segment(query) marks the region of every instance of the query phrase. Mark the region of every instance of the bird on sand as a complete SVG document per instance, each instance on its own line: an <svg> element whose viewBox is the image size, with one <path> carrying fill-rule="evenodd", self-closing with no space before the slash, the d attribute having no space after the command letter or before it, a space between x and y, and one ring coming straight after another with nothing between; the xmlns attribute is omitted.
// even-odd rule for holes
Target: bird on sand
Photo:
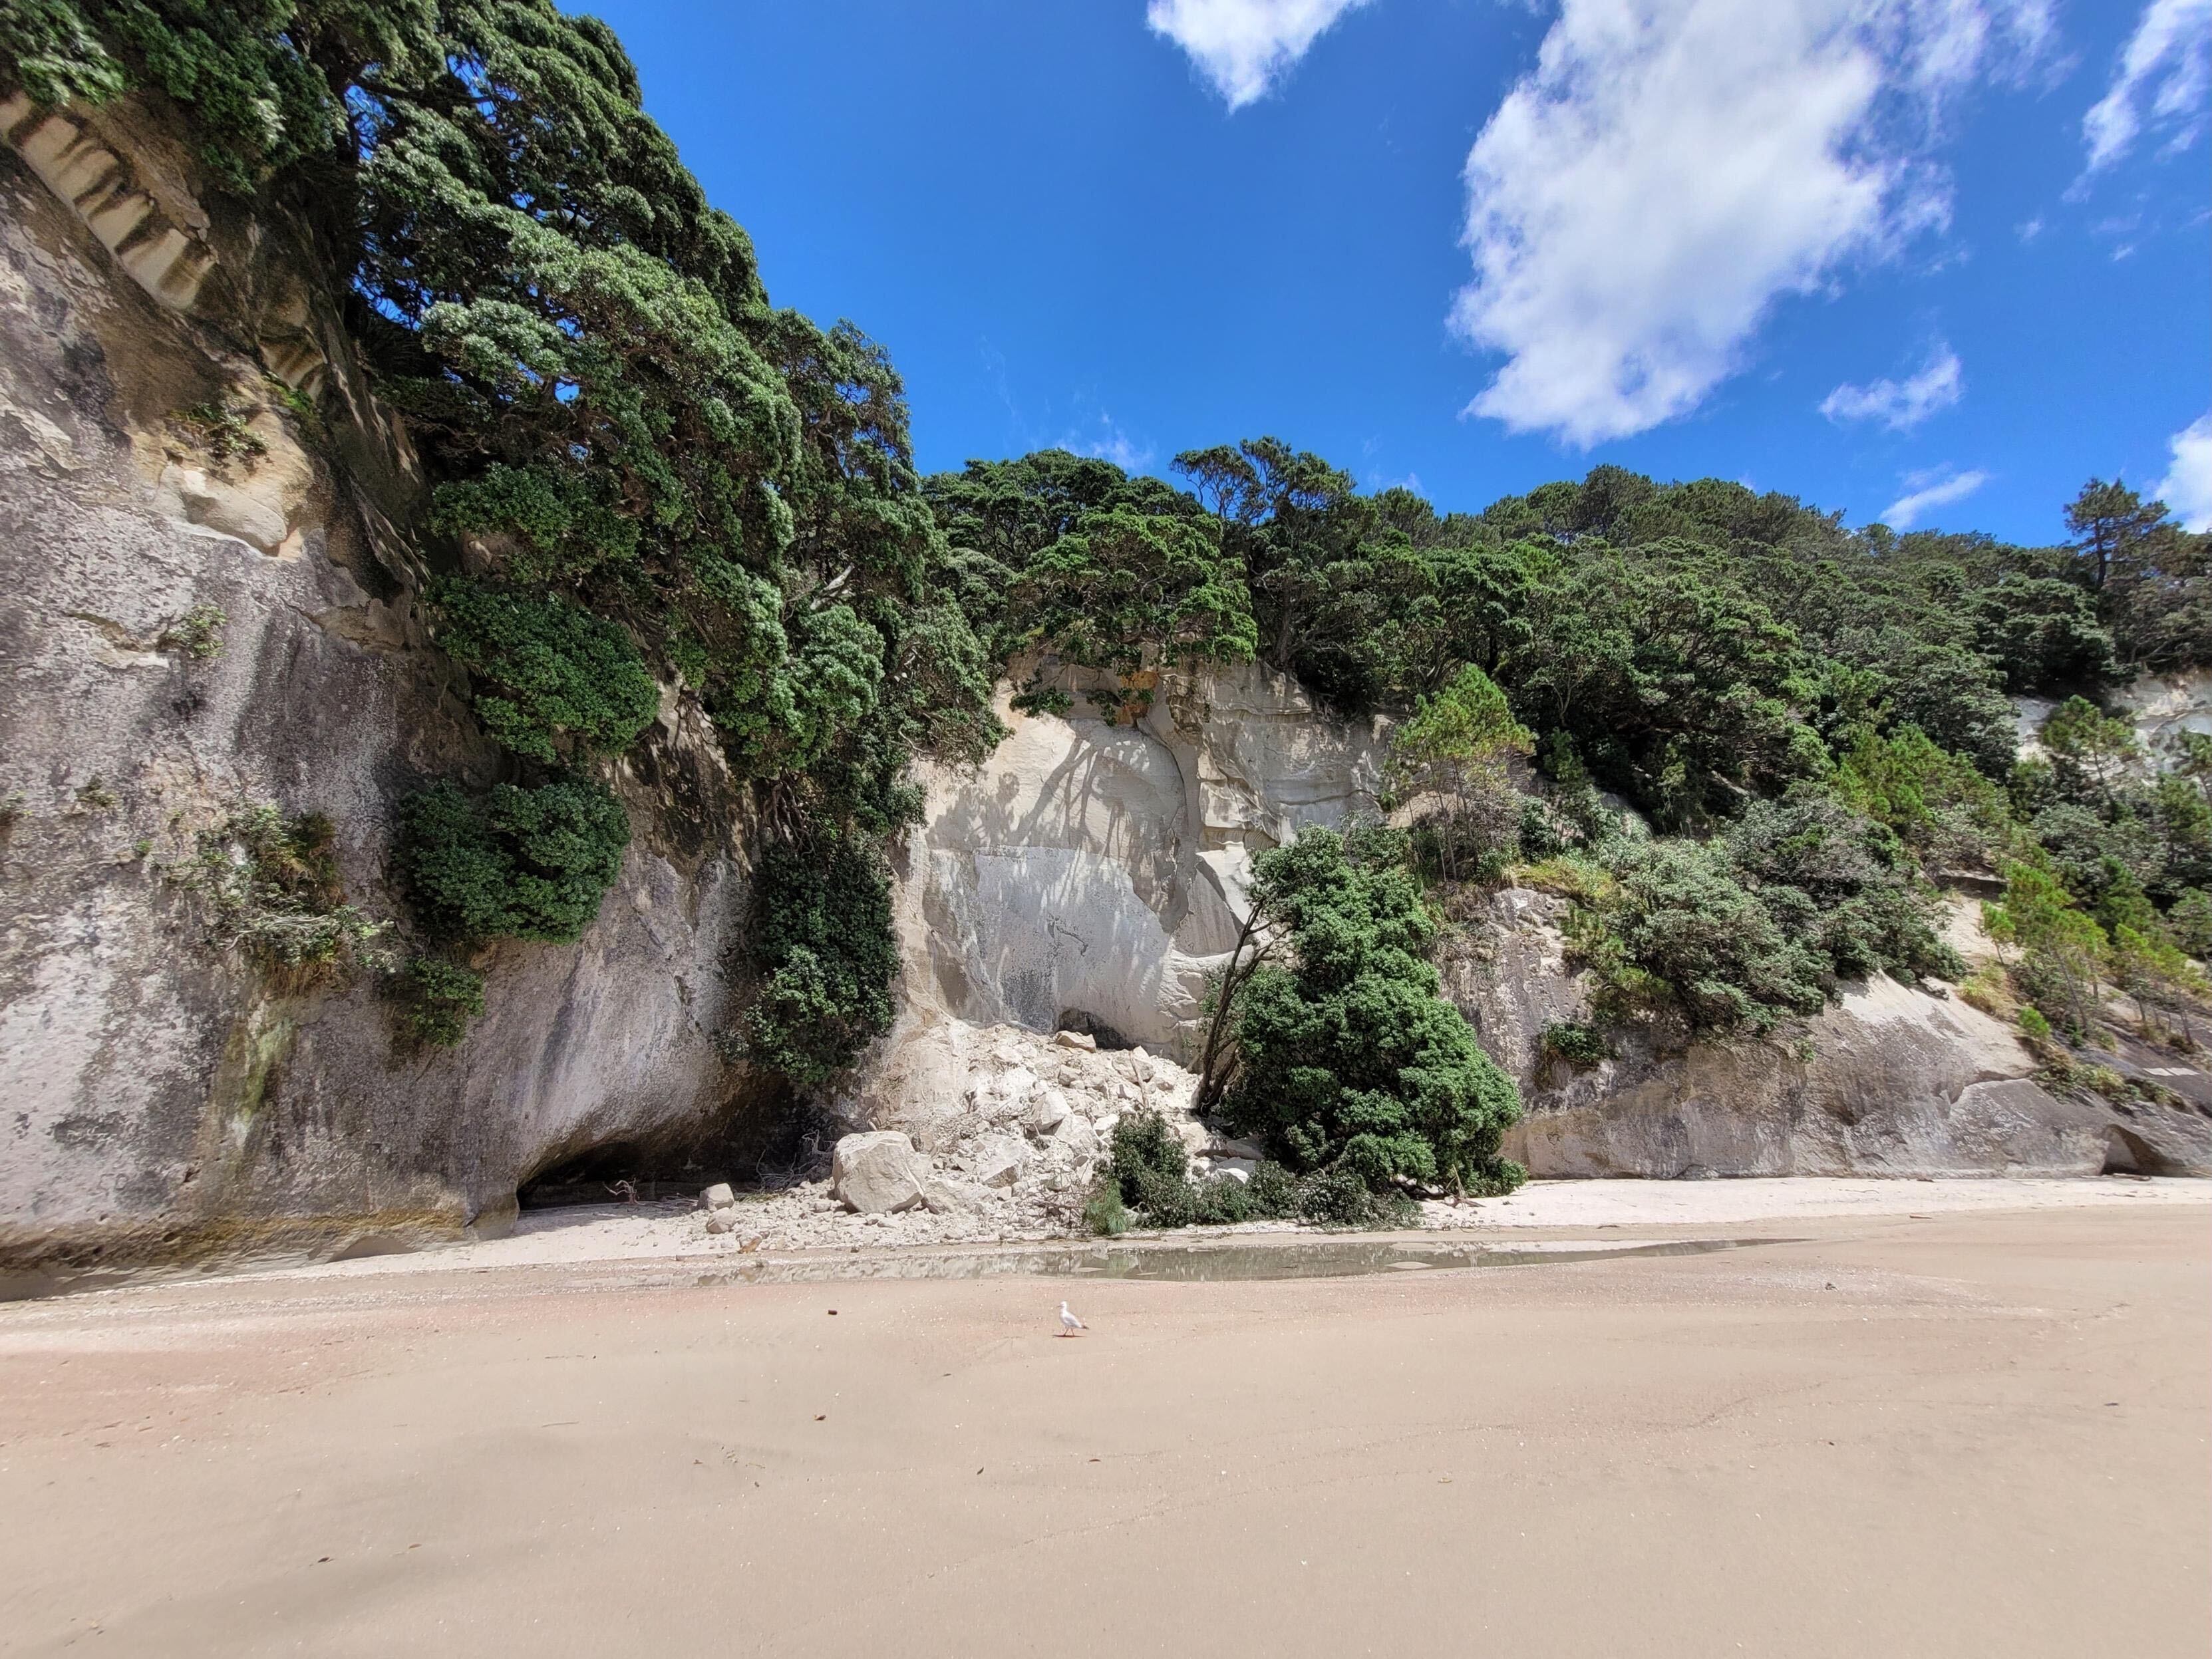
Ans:
<svg viewBox="0 0 2212 1659"><path fill-rule="evenodd" d="M1066 1302L1063 1300L1060 1304L1060 1318L1062 1328L1061 1334L1066 1337L1087 1329L1084 1322L1072 1312Z"/></svg>

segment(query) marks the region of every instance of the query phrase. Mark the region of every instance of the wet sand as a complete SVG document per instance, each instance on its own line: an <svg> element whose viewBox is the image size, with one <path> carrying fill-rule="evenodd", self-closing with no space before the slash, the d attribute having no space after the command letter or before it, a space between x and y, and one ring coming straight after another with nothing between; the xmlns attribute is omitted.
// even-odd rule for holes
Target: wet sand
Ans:
<svg viewBox="0 0 2212 1659"><path fill-rule="evenodd" d="M1788 1227L1639 1229L1658 1243L1785 1234L1790 1240L1692 1254L1199 1284L1019 1277L815 1284L702 1283L696 1263L447 1264L398 1274L304 1274L149 1286L0 1309L0 1652L162 1655L684 1652L833 1655L1495 1653L1518 1656L2201 1654L2212 1622L2212 1205L2169 1192L2160 1202L2022 1211L1793 1218ZM1616 1231L1528 1231L1528 1242L1620 1243ZM1054 1336L1063 1293L1093 1325L1086 1337Z"/></svg>

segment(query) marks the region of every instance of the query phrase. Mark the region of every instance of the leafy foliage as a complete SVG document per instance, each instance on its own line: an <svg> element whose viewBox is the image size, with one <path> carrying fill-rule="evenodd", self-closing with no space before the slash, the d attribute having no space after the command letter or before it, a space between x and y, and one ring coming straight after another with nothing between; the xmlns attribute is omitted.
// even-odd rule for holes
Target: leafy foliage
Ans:
<svg viewBox="0 0 2212 1659"><path fill-rule="evenodd" d="M476 695L476 710L488 732L517 753L550 763L566 745L585 753L623 750L650 722L658 708L658 690L628 635L617 626L556 595L495 588L458 577L443 580L434 591L441 643L452 657L480 676L487 685Z"/></svg>
<svg viewBox="0 0 2212 1659"><path fill-rule="evenodd" d="M764 987L744 1023L744 1049L751 1058L803 1085L821 1084L850 1064L867 1042L890 1026L895 1012L889 989L897 969L888 875L872 847L859 838L839 836L769 848L755 873L754 910L748 941L753 963L764 977Z"/></svg>
<svg viewBox="0 0 2212 1659"><path fill-rule="evenodd" d="M403 801L398 863L420 910L435 932L457 940L498 939L563 943L576 939L596 917L605 892L617 878L630 830L622 804L598 784L565 777L532 789L502 783L475 799L451 783L436 783Z"/></svg>
<svg viewBox="0 0 2212 1659"><path fill-rule="evenodd" d="M1316 829L1255 860L1255 902L1280 920L1290 948L1287 962L1262 965L1243 991L1236 1034L1242 1069L1226 1106L1232 1121L1266 1133L1285 1162L1298 1172L1340 1168L1375 1191L1401 1180L1489 1191L1517 1184L1518 1168L1498 1158L1498 1139L1520 1112L1516 1088L1481 1050L1459 1011L1438 996L1437 973L1425 958L1437 927L1423 902L1402 834L1364 826L1344 836Z"/></svg>
<svg viewBox="0 0 2212 1659"><path fill-rule="evenodd" d="M223 648L222 630L229 619L221 607L204 603L192 605L177 621L164 628L155 641L158 648L179 650L196 661L210 661L220 656Z"/></svg>
<svg viewBox="0 0 2212 1659"><path fill-rule="evenodd" d="M288 816L274 805L248 803L230 815L219 828L199 834L194 857L164 872L171 884L202 896L212 913L213 932L219 943L238 948L266 969L309 973L320 969L386 966L383 951L371 943L386 932L389 924L371 920L346 901L334 851L335 827L321 814Z"/></svg>
<svg viewBox="0 0 2212 1659"><path fill-rule="evenodd" d="M1115 1124L1104 1160L1084 1207L1086 1224L1093 1232L1118 1235L1139 1218L1146 1226L1166 1229L1193 1225L1231 1225L1257 1219L1295 1217L1325 1224L1374 1224L1409 1219L1410 1204L1397 1194L1377 1194L1350 1171L1326 1169L1300 1179L1273 1162L1262 1162L1246 1181L1224 1173L1200 1179L1192 1175L1184 1146L1159 1113L1141 1109L1124 1114Z"/></svg>
<svg viewBox="0 0 2212 1659"><path fill-rule="evenodd" d="M1493 871L1521 842L1524 801L1512 787L1505 769L1508 756L1528 754L1534 744L1530 734L1514 720L1504 695L1480 667L1469 663L1436 696L1421 699L1413 715L1393 733L1389 761L1389 786L1401 797L1429 798L1418 836L1427 859L1448 878Z"/></svg>
<svg viewBox="0 0 2212 1659"><path fill-rule="evenodd" d="M1597 1065L1607 1057L1607 1048L1602 1034L1588 1024L1580 1022L1560 1022L1547 1025L1540 1035L1539 1045L1544 1054L1579 1068Z"/></svg>
<svg viewBox="0 0 2212 1659"><path fill-rule="evenodd" d="M1675 1016L1691 1031L1769 1033L1786 1018L1818 1013L1842 981L1885 970L1909 981L1927 975L1956 978L1963 966L1936 932L1932 898L1918 888L1910 859L1895 836L1823 791L1802 788L1783 803L1758 801L1727 836L1708 842L1612 842L1601 853L1607 882L1583 884L1571 932L1578 955L1597 975L1600 1006L1617 1017L1654 1012Z"/></svg>
<svg viewBox="0 0 2212 1659"><path fill-rule="evenodd" d="M415 1042L428 1047L451 1047L464 1040L470 1022L484 1012L484 978L473 969L438 957L420 955L412 957L400 973L392 991L398 1022L403 1032Z"/></svg>

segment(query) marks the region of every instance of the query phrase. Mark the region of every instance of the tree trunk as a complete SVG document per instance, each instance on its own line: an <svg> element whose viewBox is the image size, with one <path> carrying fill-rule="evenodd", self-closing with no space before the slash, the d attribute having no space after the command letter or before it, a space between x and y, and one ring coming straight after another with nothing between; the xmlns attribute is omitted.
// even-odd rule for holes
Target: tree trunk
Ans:
<svg viewBox="0 0 2212 1659"><path fill-rule="evenodd" d="M1231 1004L1239 988L1264 955L1264 949L1255 952L1249 964L1244 962L1244 953L1263 921L1256 906L1248 914L1223 975L1217 997L1217 1004L1202 1053L1194 1111L1201 1120L1209 1116L1218 1103L1224 1080L1221 1074L1222 1057L1221 1048Z"/></svg>

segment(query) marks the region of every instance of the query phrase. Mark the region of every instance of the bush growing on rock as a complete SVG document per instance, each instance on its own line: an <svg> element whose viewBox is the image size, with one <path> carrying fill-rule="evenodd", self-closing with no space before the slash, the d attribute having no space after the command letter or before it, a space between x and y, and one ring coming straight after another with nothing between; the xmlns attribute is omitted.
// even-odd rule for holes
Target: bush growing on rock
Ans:
<svg viewBox="0 0 2212 1659"><path fill-rule="evenodd" d="M1316 829L1255 860L1255 898L1280 926L1285 948L1282 960L1262 964L1243 988L1236 1012L1237 1073L1225 1114L1242 1128L1263 1133L1293 1171L1344 1170L1377 1193L1401 1181L1481 1192L1510 1189L1524 1173L1497 1154L1501 1134L1520 1114L1516 1089L1480 1047L1462 1014L1439 996L1437 972L1424 957L1437 929L1422 899L1402 833L1363 825L1343 835Z"/></svg>
<svg viewBox="0 0 2212 1659"><path fill-rule="evenodd" d="M1261 1163L1248 1182L1224 1173L1198 1180L1192 1174L1187 1151L1162 1114L1139 1108L1121 1115L1110 1137L1109 1152L1085 1206L1085 1223L1095 1232L1111 1235L1127 1230L1133 1212L1148 1227L1166 1229L1193 1225L1225 1225L1258 1219L1302 1214L1307 1188L1275 1163Z"/></svg>
<svg viewBox="0 0 2212 1659"><path fill-rule="evenodd" d="M1560 1022L1547 1025L1540 1035L1539 1045L1544 1054L1578 1067L1595 1066L1608 1057L1603 1036L1589 1024L1581 1022Z"/></svg>
<svg viewBox="0 0 2212 1659"><path fill-rule="evenodd" d="M651 721L658 708L658 690L630 638L619 627L556 595L507 591L453 577L438 584L433 595L440 620L439 641L447 653L488 683L475 696L477 714L492 736L519 754L551 763L565 744L585 753L620 751Z"/></svg>
<svg viewBox="0 0 2212 1659"><path fill-rule="evenodd" d="M856 836L824 836L769 847L757 868L749 951L765 982L742 1028L744 1054L802 1085L819 1085L848 1065L869 1041L890 1027L895 1012L890 988L898 967L888 873L872 845Z"/></svg>
<svg viewBox="0 0 2212 1659"><path fill-rule="evenodd" d="M211 908L214 934L222 944L236 946L266 969L307 977L323 969L363 966L383 969L389 959L374 942L390 925L371 920L346 901L334 851L335 825L320 813L288 815L270 804L247 804L231 813L219 828L200 833L194 857L165 872L170 884L201 896Z"/></svg>
<svg viewBox="0 0 2212 1659"><path fill-rule="evenodd" d="M1857 813L1826 790L1801 787L1782 802L1755 801L1727 835L1710 841L1613 842L1600 850L1607 878L1565 884L1576 902L1567 929L1578 961L1595 973L1598 1010L1616 1019L1654 1016L1677 1020L1690 1033L1768 1035L1787 1018L1817 1014L1843 982L1884 970L1910 982L1923 976L1957 979L1964 966L1939 935L1936 897L1920 883L1908 852L1892 830Z"/></svg>
<svg viewBox="0 0 2212 1659"><path fill-rule="evenodd" d="M439 934L459 940L500 939L562 943L577 939L598 915L605 892L617 878L630 831L622 803L599 784L566 777L532 789L502 783L478 799L445 781L418 792L402 802L398 863L424 920Z"/></svg>
<svg viewBox="0 0 2212 1659"><path fill-rule="evenodd" d="M465 1038L469 1023L484 1012L484 980L483 975L466 966L434 957L417 956L410 959L400 974L392 992L398 1022L404 1036L426 1047L451 1047Z"/></svg>

